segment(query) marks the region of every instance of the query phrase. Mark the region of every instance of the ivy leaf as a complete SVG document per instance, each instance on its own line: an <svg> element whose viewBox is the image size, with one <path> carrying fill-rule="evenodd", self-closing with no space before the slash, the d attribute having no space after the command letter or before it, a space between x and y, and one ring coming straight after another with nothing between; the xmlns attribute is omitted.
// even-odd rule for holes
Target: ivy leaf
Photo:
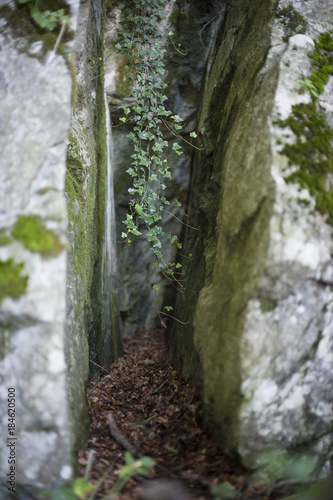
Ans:
<svg viewBox="0 0 333 500"><path fill-rule="evenodd" d="M176 207L181 206L181 204L176 198L173 202L173 205Z"/></svg>

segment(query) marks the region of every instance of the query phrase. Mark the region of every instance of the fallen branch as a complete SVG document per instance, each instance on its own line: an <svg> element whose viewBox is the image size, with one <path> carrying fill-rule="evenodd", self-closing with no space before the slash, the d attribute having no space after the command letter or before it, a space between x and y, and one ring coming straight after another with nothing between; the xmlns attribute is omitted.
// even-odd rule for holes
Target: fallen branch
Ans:
<svg viewBox="0 0 333 500"><path fill-rule="evenodd" d="M131 444L127 439L127 438L121 435L118 429L115 421L113 416L110 412L107 416L107 420L109 425L110 431L111 436L125 449L131 453L134 456L138 458L142 456L138 453L138 452Z"/></svg>

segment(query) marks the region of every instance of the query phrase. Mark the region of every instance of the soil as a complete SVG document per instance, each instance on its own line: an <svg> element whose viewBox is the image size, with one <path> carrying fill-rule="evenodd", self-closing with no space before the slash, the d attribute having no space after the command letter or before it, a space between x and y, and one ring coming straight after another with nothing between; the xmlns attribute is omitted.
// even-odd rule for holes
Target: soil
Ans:
<svg viewBox="0 0 333 500"><path fill-rule="evenodd" d="M166 337L164 329L148 330L142 327L134 337L125 339L124 346L124 356L116 360L100 380L94 379L90 381L87 393L90 422L90 438L87 448L79 452L80 475L84 476L90 455L93 451L93 464L89 474L89 481L99 487L93 499L102 499L114 485L120 471L124 464L124 448L132 451L134 455L151 457L156 463L147 476L133 476L115 499L122 500L146 499L151 500L175 500L227 498L226 496L214 497L211 493L211 487L226 482L230 483L229 490L237 500L269 500L277 497L265 495L265 485L249 484L240 468L222 453L204 426L201 400L197 392L183 380L180 374L165 360L166 350ZM108 420L109 413L113 418L113 432Z"/></svg>

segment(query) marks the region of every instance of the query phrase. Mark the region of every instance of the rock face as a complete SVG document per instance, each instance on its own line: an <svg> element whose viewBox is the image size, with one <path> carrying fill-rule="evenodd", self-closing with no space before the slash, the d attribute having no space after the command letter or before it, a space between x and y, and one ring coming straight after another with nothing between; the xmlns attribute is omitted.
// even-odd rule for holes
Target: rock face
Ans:
<svg viewBox="0 0 333 500"><path fill-rule="evenodd" d="M104 11L101 1L84 2L80 8L76 39L73 43L73 31L64 35L57 52L54 48L59 32L41 31L31 18L29 6L14 7L2 4L0 12L2 30L0 59L1 125L1 145L0 286L0 363L1 435L5 438L1 443L0 469L6 493L9 450L5 436L17 443L14 458L15 472L10 486L27 488L31 490L54 489L73 477L73 452L86 443L88 422L85 390L89 372L89 357L100 365L107 366L121 351L114 291L110 285L110 245L104 236L111 222L106 218L107 194L111 192L110 179L107 175L108 156L103 66ZM16 420L8 421L7 400L9 388L15 391ZM72 30L76 28L79 4L72 0L68 5ZM75 100L75 106L71 117L71 106ZM90 370L99 374L100 368Z"/></svg>
<svg viewBox="0 0 333 500"><path fill-rule="evenodd" d="M72 86L69 38L67 34L62 45L65 56L53 52L57 36L51 33L42 34L32 22L26 5L16 10L2 1L0 13L1 24L0 81L1 104L0 133L1 169L0 223L1 229L0 264L0 391L1 409L0 432L1 436L0 461L1 480L5 488L23 486L38 489L43 487L54 488L72 477L71 433L66 390L65 334L66 308L66 276L67 216L64 189L67 133L70 119ZM15 393L15 415L7 413L9 388ZM78 5L76 1L69 1L74 29ZM16 467L11 470L13 483L7 484L9 469L9 451ZM10 448L6 445L13 441L15 445Z"/></svg>
<svg viewBox="0 0 333 500"><path fill-rule="evenodd" d="M166 50L165 59L168 107L183 118L186 124L182 135L190 141L189 133L196 128L200 92L207 58L216 31L224 10L224 2L196 0L185 5L181 2L167 1L165 7L168 19L161 24L163 46ZM121 330L123 335L133 335L140 326L146 325L150 327L159 322L158 311L163 309L163 305L172 303L174 289L155 267L152 253L145 237L137 237L130 246L123 243L117 244L118 256L117 276L119 283L119 307L121 318ZM129 83L126 79L125 60L114 48L122 29L120 23L122 16L119 6L112 3L107 12L105 73L106 90L113 124L117 126L113 130L114 158L113 162L117 232L118 243L122 241L121 234L125 227L122 223L128 211L128 190L132 179L126 172L130 165L131 160L129 152L132 147L127 136L131 130L126 124L120 126L119 116L123 116L123 106L133 106L128 91ZM167 262L175 261L176 256L167 239L167 234L173 234L180 237L182 226L177 218L182 219L187 203L190 161L194 150L185 143L180 141L171 134L166 132L165 139L169 141L170 147L168 154L172 159L170 163L173 179L167 186L166 196L171 202L177 198L184 206L176 208L171 204L170 212L163 221L165 257ZM171 29L174 33L174 40L187 50L185 56L175 50L167 35ZM172 153L171 148L174 141L180 142L185 153L181 158ZM153 284L158 287L158 292L152 289Z"/></svg>
<svg viewBox="0 0 333 500"><path fill-rule="evenodd" d="M171 333L169 355L186 377L201 386L207 423L224 450L239 457L247 468L261 470L256 476L267 480L283 477L297 453L304 452L315 458L323 474L329 472L332 443L332 370L333 366L332 289L332 234L328 171L333 169L329 127L332 102L332 75L312 108L311 89L304 83L318 68L315 57L308 57L320 43L312 40L332 27L332 5L328 2L281 2L277 12L277 2L245 1L230 0L211 55L204 88L199 128L206 151L194 160L191 199L191 225L202 228L200 233L187 229L184 239L184 253L192 252L192 261L185 263L188 279L185 295L178 297L175 316L189 325L184 326L174 321ZM300 143L307 143L311 170L322 176L318 185L312 174L307 174L308 183L301 179L301 165L309 165L303 158ZM320 173L319 160L325 162L326 174ZM313 146L324 138L323 146ZM311 120L318 122L317 133Z"/></svg>

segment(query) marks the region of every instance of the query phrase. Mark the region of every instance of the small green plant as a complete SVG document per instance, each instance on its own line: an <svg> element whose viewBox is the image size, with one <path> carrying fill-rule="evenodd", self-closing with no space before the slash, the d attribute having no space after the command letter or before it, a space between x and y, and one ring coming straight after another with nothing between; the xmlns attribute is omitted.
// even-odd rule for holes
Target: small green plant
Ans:
<svg viewBox="0 0 333 500"><path fill-rule="evenodd" d="M307 78L300 80L302 90L311 93L311 103L301 103L293 106L291 115L285 120L280 120L276 122L282 127L290 127L295 136L295 143L283 145L282 153L288 157L290 165L298 166L298 169L286 175L284 179L288 182L298 183L302 188L306 188L315 199L317 211L326 216L329 224L333 225L333 200L332 189L327 184L328 174L332 174L333 156L333 129L326 123L325 116L321 111L317 103L319 97L323 92L329 76L333 74L333 35L331 31L319 35L321 36L315 41L315 49L309 56L314 67L313 73Z"/></svg>
<svg viewBox="0 0 333 500"><path fill-rule="evenodd" d="M299 85L295 85L295 89L299 91L299 93L303 93L306 89L311 93L311 95L318 99L319 95L315 85L310 79L307 78L303 78L305 79L298 80Z"/></svg>
<svg viewBox="0 0 333 500"><path fill-rule="evenodd" d="M51 230L47 229L42 219L36 215L20 215L12 231L12 236L23 244L28 249L33 252L39 252L45 257L56 257L65 247L61 242L58 236Z"/></svg>
<svg viewBox="0 0 333 500"><path fill-rule="evenodd" d="M84 478L80 477L75 479L72 488L63 488L55 491L43 493L41 496L42 500L82 500L86 498L88 493L92 492L96 488L91 484Z"/></svg>
<svg viewBox="0 0 333 500"><path fill-rule="evenodd" d="M71 22L69 17L65 13L65 8L54 10L50 10L46 8L46 5L49 6L50 2L46 2L42 0L18 0L18 4L27 4L31 17L37 25L40 28L48 31L52 31L58 26L63 23L66 23L70 27Z"/></svg>
<svg viewBox="0 0 333 500"><path fill-rule="evenodd" d="M156 461L149 457L142 457L139 459L135 459L131 453L127 451L124 456L125 460L125 464L119 472L117 480L115 484L111 490L102 500L110 500L114 496L120 493L123 488L132 477L136 475L147 475L150 473L150 469L156 465Z"/></svg>

